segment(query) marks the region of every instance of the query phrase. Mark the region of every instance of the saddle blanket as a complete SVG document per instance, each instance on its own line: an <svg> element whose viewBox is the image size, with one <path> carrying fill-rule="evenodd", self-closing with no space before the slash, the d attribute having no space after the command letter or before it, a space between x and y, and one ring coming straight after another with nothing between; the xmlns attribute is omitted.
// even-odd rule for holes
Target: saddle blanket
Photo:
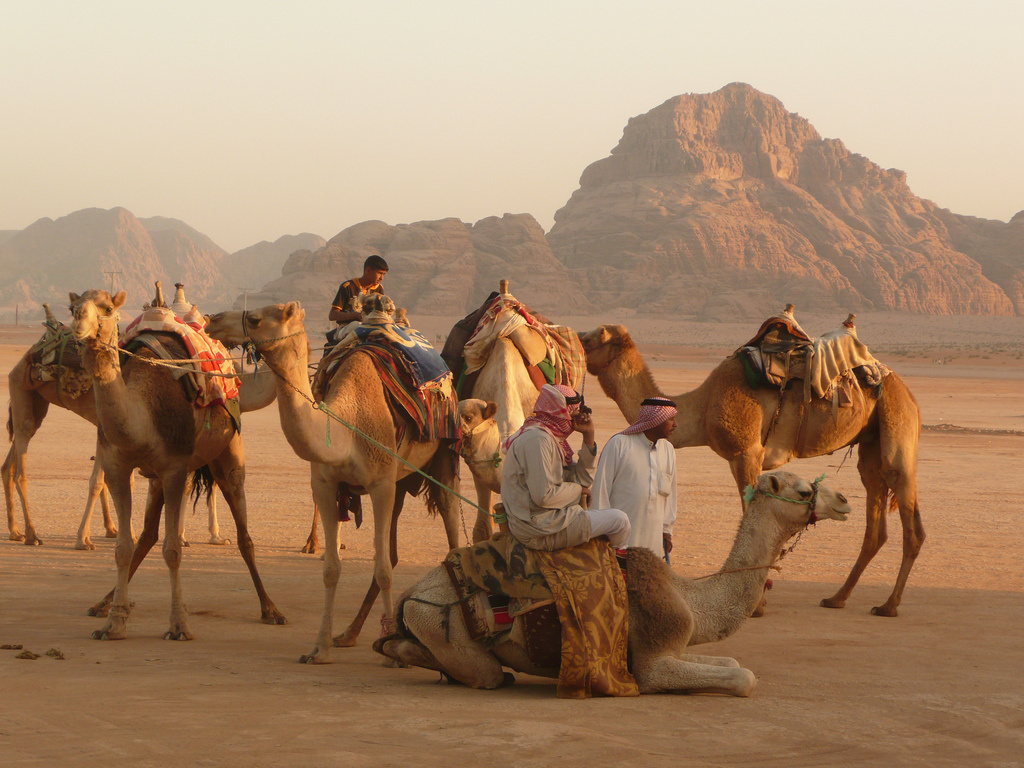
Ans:
<svg viewBox="0 0 1024 768"><path fill-rule="evenodd" d="M58 321L43 322L45 330L43 336L30 349L27 355L29 362L25 374L28 379L24 384L25 389L32 388L33 384L46 381L53 381L57 383L61 395L74 399L90 391L92 386L92 379L82 366L83 345L75 339L69 327Z"/></svg>
<svg viewBox="0 0 1024 768"><path fill-rule="evenodd" d="M561 698L588 698L595 695L638 696L638 688L627 667L628 611L625 585L612 548L605 538L594 539L580 546L550 552L530 550L509 535L498 533L487 541L450 551L443 564L459 596L466 624L479 637L490 636L508 629L491 617L479 615L481 608L488 607L487 593L510 596L509 615L514 618L540 614L542 610L532 610L554 603L561 626L561 647L557 695ZM530 633L525 633L531 658L537 659L543 649L530 649Z"/></svg>
<svg viewBox="0 0 1024 768"><path fill-rule="evenodd" d="M403 356L415 386L420 387L435 383L451 375L448 366L426 338L416 330L390 322L371 322L365 321L352 323L341 330L337 343L325 359L326 364L330 365L331 358L335 356L341 357L354 346L366 343L373 343L393 350Z"/></svg>
<svg viewBox="0 0 1024 768"><path fill-rule="evenodd" d="M240 383L226 349L221 343L207 335L197 323L187 323L168 308L151 307L129 324L120 343L121 349L127 349L128 345L139 336L150 332L175 334L182 340L192 360L185 368L193 379L197 392L195 403L199 408L215 405L227 405L229 401L237 399ZM211 377L203 373L218 374Z"/></svg>

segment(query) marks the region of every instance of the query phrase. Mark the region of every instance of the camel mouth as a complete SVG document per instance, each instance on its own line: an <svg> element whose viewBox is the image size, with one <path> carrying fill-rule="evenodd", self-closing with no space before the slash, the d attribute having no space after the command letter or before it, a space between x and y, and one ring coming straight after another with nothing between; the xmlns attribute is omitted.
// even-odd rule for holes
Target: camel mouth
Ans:
<svg viewBox="0 0 1024 768"><path fill-rule="evenodd" d="M823 510L817 513L819 518L833 519L839 521L846 521L852 511L849 505L845 505L841 507L830 506Z"/></svg>

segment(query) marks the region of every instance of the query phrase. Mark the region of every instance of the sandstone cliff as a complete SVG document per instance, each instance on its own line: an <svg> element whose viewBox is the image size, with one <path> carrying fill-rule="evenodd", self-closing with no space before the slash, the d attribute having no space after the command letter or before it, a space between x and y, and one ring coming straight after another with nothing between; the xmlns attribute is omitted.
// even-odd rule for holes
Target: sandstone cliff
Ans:
<svg viewBox="0 0 1024 768"><path fill-rule="evenodd" d="M803 307L906 310L927 313L1011 314L1019 310L1021 251L1005 241L998 223L967 222L912 194L902 171L884 169L847 150L840 140L822 139L806 119L787 111L778 100L737 82L711 94L679 96L628 122L617 148L582 172L580 187L557 214L548 240L557 259L588 276L588 294L598 305L634 307L647 312L675 312L713 316L741 311L757 317L789 300ZM991 263L987 269L969 254L973 237L986 241Z"/></svg>
<svg viewBox="0 0 1024 768"><path fill-rule="evenodd" d="M438 315L461 315L480 305L502 278L510 278L515 296L551 317L588 309L592 305L576 283L576 277L552 256L540 224L531 216L507 214L502 217L489 217L471 225L454 218L397 225L376 221L363 222L343 230L320 249L294 252L285 264L282 276L247 298L250 307L296 299L302 301L312 321L326 320L329 306L340 283L362 273L363 262L370 254L379 254L389 262L390 271L384 282L386 293L411 313ZM239 308L243 299L239 296L234 305Z"/></svg>
<svg viewBox="0 0 1024 768"><path fill-rule="evenodd" d="M314 251L323 247L327 242L318 235L307 233L296 235L284 235L273 242L262 241L224 257L219 264L222 275L233 285L233 294L246 289L257 289L282 275L282 268L291 254L299 250Z"/></svg>

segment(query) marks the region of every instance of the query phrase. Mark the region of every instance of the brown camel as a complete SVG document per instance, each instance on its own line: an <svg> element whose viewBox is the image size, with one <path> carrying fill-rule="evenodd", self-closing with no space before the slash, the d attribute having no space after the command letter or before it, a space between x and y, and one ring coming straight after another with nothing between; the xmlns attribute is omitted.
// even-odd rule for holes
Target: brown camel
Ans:
<svg viewBox="0 0 1024 768"><path fill-rule="evenodd" d="M166 506L163 552L171 577L170 627L164 638L178 640L192 639L182 595L179 570L182 548L177 531L189 475L206 466L223 492L236 523L239 546L260 597L263 621L282 624L283 618L265 592L255 566L253 545L248 533L244 486L244 453L240 437L225 410L218 408L196 408L167 368L147 362L156 356L145 348L121 366L116 345L118 311L126 299L123 291L113 297L105 290L91 290L82 295L70 294L73 334L85 347L83 365L92 378L98 423L99 447L97 458L103 468L118 517L118 537L114 552L118 576L107 624L92 634L95 639L124 639L131 606L128 597L129 572L135 548L130 535L132 504L130 485L132 472L137 468L152 481L145 516L158 519L161 506ZM189 358L184 343L166 336L165 343L176 358Z"/></svg>
<svg viewBox="0 0 1024 768"><path fill-rule="evenodd" d="M754 675L731 658L687 653L687 647L719 640L734 634L760 600L771 566L778 560L787 541L816 519L845 520L851 508L844 497L819 484L814 485L789 472L773 472L757 479L753 496L745 511L731 551L720 572L699 580L679 576L649 549L636 547L627 550L628 638L631 666L640 693L721 693L748 697L757 683ZM380 653L406 664L440 671L473 688L495 688L512 682L502 667L546 677L558 677L559 669L539 667L528 654L519 617L509 630L484 640L470 641L462 610L452 609L461 601L444 567L434 568L402 596L402 630L374 645Z"/></svg>
<svg viewBox="0 0 1024 768"><path fill-rule="evenodd" d="M354 353L345 358L328 385L323 401L315 405L308 376L309 344L303 322L306 313L296 301L249 311L229 311L210 316L207 333L229 346L253 342L277 379L277 399L283 432L296 454L311 463L311 488L324 525L325 547L323 574L325 601L321 625L312 651L299 659L305 663L330 663L332 647L353 646L378 592L382 592L387 617L392 614L392 568L397 564L396 527L406 493L419 486L421 477L378 446L383 446L450 487L457 483L453 453L439 441L420 442L408 440L396 446L396 427L381 380L368 354ZM340 572L339 533L340 518L339 491L369 494L373 508L374 530L374 578L357 616L342 635L332 637L333 609ZM442 515L450 547L458 546L458 497L428 481L426 487L428 509ZM328 411L372 438L376 444L364 439L328 415Z"/></svg>
<svg viewBox="0 0 1024 768"><path fill-rule="evenodd" d="M671 398L679 410L676 429L669 438L675 447L708 446L728 462L740 493L764 470L778 468L792 459L821 456L858 443L859 450L858 469L867 494L866 529L861 551L845 583L833 596L820 601L823 607L842 608L868 563L886 541L886 506L899 508L903 529L903 558L895 586L886 603L871 610L874 615L895 617L909 573L925 539L917 501L917 451L920 428L920 413L915 399L900 376L890 371L878 389L861 389L852 407L834 410L831 403L816 398L804 404L800 387L786 389L752 388L746 381L741 361L734 354L717 366L697 389ZM625 327L607 324L582 336L590 373L597 375L601 386L630 423L636 418L643 398L664 396Z"/></svg>

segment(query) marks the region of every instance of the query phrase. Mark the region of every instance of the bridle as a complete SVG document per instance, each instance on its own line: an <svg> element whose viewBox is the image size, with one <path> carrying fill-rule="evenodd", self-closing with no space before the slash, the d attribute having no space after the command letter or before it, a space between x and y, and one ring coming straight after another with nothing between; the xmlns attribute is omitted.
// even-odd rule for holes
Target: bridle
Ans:
<svg viewBox="0 0 1024 768"><path fill-rule="evenodd" d="M819 490L819 485L824 479L826 475L822 474L811 483L812 493L808 499L794 499L771 493L767 491L761 490L751 485L747 485L744 490L743 499L745 505L749 504L755 495L759 494L791 503L803 505L808 505L810 512L805 528L816 523L818 519L815 511L815 507Z"/></svg>

